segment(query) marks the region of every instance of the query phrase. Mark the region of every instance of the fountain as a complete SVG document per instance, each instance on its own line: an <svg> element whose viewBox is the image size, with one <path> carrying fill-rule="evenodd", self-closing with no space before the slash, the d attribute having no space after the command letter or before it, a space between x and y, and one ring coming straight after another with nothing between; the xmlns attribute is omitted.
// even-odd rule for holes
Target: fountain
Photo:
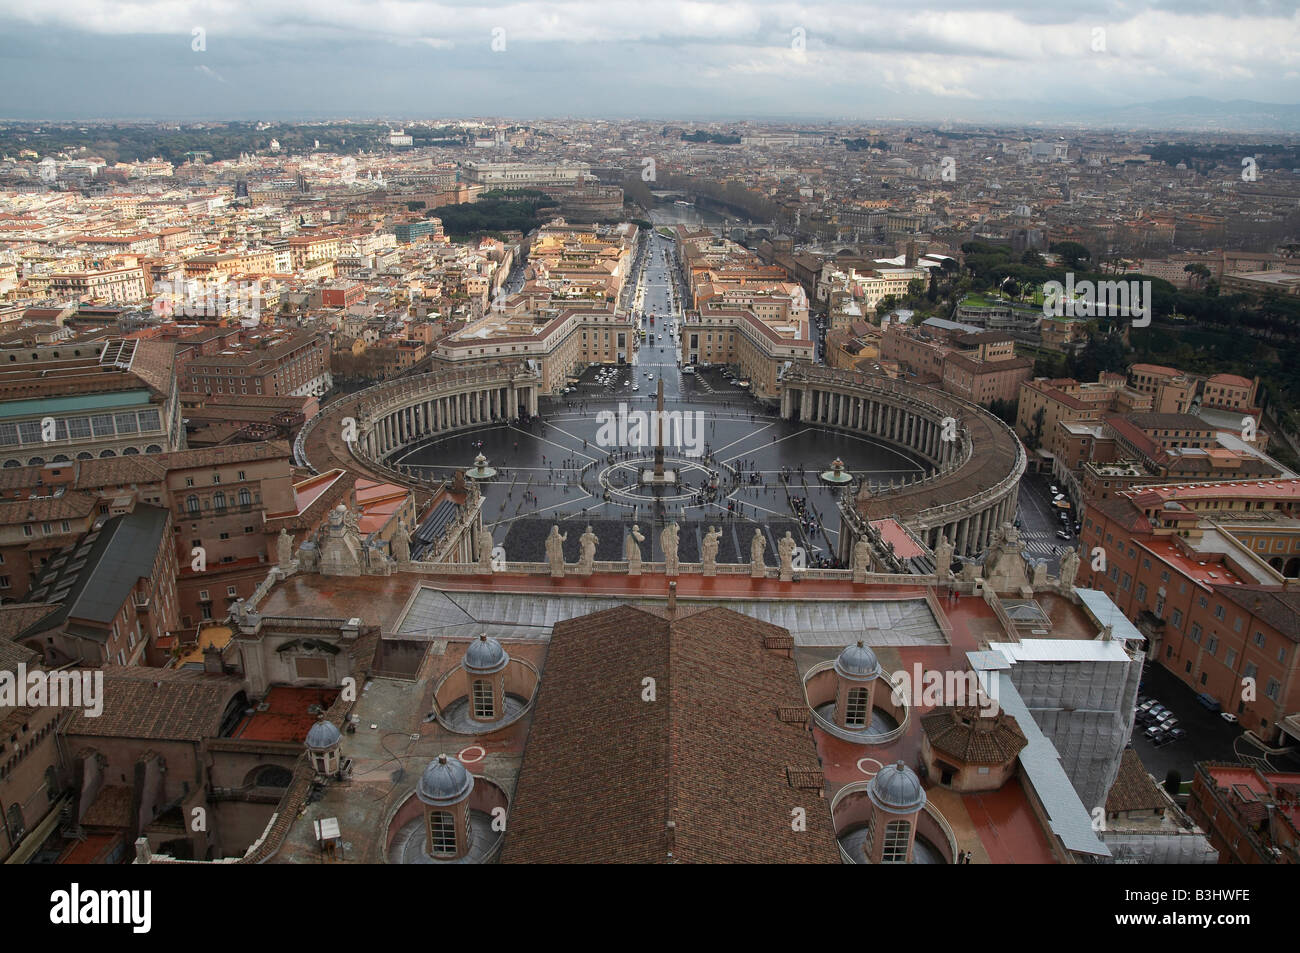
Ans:
<svg viewBox="0 0 1300 953"><path fill-rule="evenodd" d="M852 474L845 472L843 460L837 458L832 462L831 469L820 473L820 479L824 482L833 486L842 486L853 481Z"/></svg>
<svg viewBox="0 0 1300 953"><path fill-rule="evenodd" d="M489 479L493 477L497 474L497 470L488 466L488 459L480 452L474 460L474 467L467 471L465 475L472 479L479 481Z"/></svg>

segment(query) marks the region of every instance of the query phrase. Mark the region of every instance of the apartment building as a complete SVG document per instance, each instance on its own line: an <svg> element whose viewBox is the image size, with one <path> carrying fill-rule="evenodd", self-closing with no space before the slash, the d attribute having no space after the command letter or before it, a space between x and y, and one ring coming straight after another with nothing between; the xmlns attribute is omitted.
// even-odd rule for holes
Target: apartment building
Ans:
<svg viewBox="0 0 1300 953"><path fill-rule="evenodd" d="M1202 762L1196 764L1188 806L1188 814L1207 834L1211 844L1219 851L1221 863L1256 864L1300 864L1300 773L1275 771L1238 763Z"/></svg>
<svg viewBox="0 0 1300 953"><path fill-rule="evenodd" d="M1011 402L1018 399L1022 383L1032 377L1032 360L1015 357L1013 339L1004 332L981 331L951 322L930 319L918 328L892 322L885 328L881 338L881 360L897 362L908 370L921 382L932 381L944 391L985 406L997 401Z"/></svg>
<svg viewBox="0 0 1300 953"><path fill-rule="evenodd" d="M13 491L16 498L0 497L0 599L7 601L24 601L48 562L62 549L89 531L100 516L100 498L96 493L67 492L65 487L40 486L40 474L36 473L37 486L27 485Z"/></svg>
<svg viewBox="0 0 1300 953"><path fill-rule="evenodd" d="M157 506L172 513L171 535L178 574L177 601L180 622L187 627L203 618L221 618L232 601L248 596L265 575L267 563L275 557L274 538L266 520L297 512L298 506L292 487L291 452L287 441L274 440L199 448L164 454L100 459L0 470L0 576L8 576L9 590L0 589L0 599L28 598L28 589L59 550L103 520L130 512L139 504Z"/></svg>
<svg viewBox="0 0 1300 953"><path fill-rule="evenodd" d="M585 183L591 167L585 163L558 162L554 163L468 162L462 165L465 178L468 182L482 186L486 189L539 188L550 186L576 186Z"/></svg>
<svg viewBox="0 0 1300 953"><path fill-rule="evenodd" d="M51 605L51 612L15 635L15 640L33 651L40 652L46 664L55 667L73 663L90 666L142 664L147 647L177 626L176 555L172 542L172 518L166 508L138 503L128 512L113 517L84 534L49 561L27 597L29 602Z"/></svg>
<svg viewBox="0 0 1300 953"><path fill-rule="evenodd" d="M480 366L504 361L525 360L535 361L546 391L560 388L575 371L590 363L616 363L630 359L635 325L630 315L616 315L612 309L558 310L544 297L530 300L541 306L531 311L527 306L530 302L521 296L508 300L503 311L491 312L459 331L444 337L433 350L435 368Z"/></svg>
<svg viewBox="0 0 1300 953"><path fill-rule="evenodd" d="M758 399L775 400L780 394L779 381L784 368L793 363L813 362L814 346L807 318L795 324L765 319L750 311L708 308L686 316L681 325L680 352L683 363L735 364L751 382L751 391Z"/></svg>
<svg viewBox="0 0 1300 953"><path fill-rule="evenodd" d="M291 265L295 269L305 269L327 262L332 263L340 254L340 238L336 236L310 235L301 235L288 239Z"/></svg>
<svg viewBox="0 0 1300 953"><path fill-rule="evenodd" d="M162 458L164 498L175 520L174 543L179 569L177 587L180 621L185 628L202 619L224 618L232 602L247 597L266 575L268 563L275 558L274 540L266 531L266 520L298 511L290 469L291 450L285 442L271 441L196 449Z"/></svg>
<svg viewBox="0 0 1300 953"><path fill-rule="evenodd" d="M1129 386L1138 392L1152 396L1152 412L1166 414L1180 414L1188 412L1196 392L1196 383L1193 377L1175 368L1149 364L1137 363L1129 368L1128 378Z"/></svg>
<svg viewBox="0 0 1300 953"><path fill-rule="evenodd" d="M1268 741L1278 740L1284 719L1300 710L1300 627L1300 591L1295 580L1300 577L1300 480L1263 480L1192 484L1165 484L1131 489L1087 504L1081 537L1085 557L1079 578L1105 592L1148 638L1148 655L1196 691L1209 694L1246 727Z"/></svg>
<svg viewBox="0 0 1300 953"><path fill-rule="evenodd" d="M1069 378L1058 379L1038 378L1024 382L1021 386L1017 411L1016 431L1023 440L1034 440L1049 453L1055 453L1052 443L1060 423L1099 420L1104 412L1125 413L1151 410L1151 397L1128 387L1122 375L1103 372L1097 382L1079 382Z"/></svg>
<svg viewBox="0 0 1300 953"><path fill-rule="evenodd" d="M330 371L330 347L328 337L320 333L304 331L290 332L278 331L268 334L260 332L242 332L238 345L225 339L226 346L220 352L195 354L177 370L180 389L185 393L251 396L285 396L322 395L334 385Z"/></svg>
<svg viewBox="0 0 1300 953"><path fill-rule="evenodd" d="M146 296L144 273L142 267L134 266L99 270L54 272L49 277L49 295L61 299L86 300L126 304L142 301Z"/></svg>

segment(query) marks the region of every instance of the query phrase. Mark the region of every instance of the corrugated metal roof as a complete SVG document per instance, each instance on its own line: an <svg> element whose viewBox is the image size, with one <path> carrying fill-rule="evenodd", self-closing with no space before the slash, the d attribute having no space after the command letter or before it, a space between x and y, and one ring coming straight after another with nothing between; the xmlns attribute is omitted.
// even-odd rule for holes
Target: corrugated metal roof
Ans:
<svg viewBox="0 0 1300 953"><path fill-rule="evenodd" d="M926 599L813 601L782 600L681 600L692 608L723 607L788 629L799 646L841 646L861 636L873 645L944 645L948 642ZM424 635L441 638L457 634L453 627L465 626L475 635L483 633L500 638L549 638L552 626L558 622L627 603L623 599L605 597L557 596L532 593L497 593L446 591L422 585L396 630L399 636ZM647 604L662 604L663 600L645 599Z"/></svg>
<svg viewBox="0 0 1300 953"><path fill-rule="evenodd" d="M1112 628L1112 638L1117 639L1141 641L1144 637L1105 593L1099 590L1076 587L1074 590L1099 626L1104 627L1109 624Z"/></svg>
<svg viewBox="0 0 1300 953"><path fill-rule="evenodd" d="M991 649L1003 654L1012 661L1109 661L1125 663L1131 659L1118 642L1097 640L1035 638L1016 643L993 643Z"/></svg>
<svg viewBox="0 0 1300 953"><path fill-rule="evenodd" d="M1009 677L997 677L996 696L1002 709L1015 718L1027 741L1019 756L1024 772L1047 814L1052 829L1068 850L1107 857L1111 854L1092 827L1092 816L1080 798L1062 765L1056 748L1043 733ZM980 670L979 657L988 653L972 652L966 655L973 669Z"/></svg>
<svg viewBox="0 0 1300 953"><path fill-rule="evenodd" d="M131 512L108 520L100 530L85 538L94 540L93 545L80 547L86 551L86 557L41 578L39 591L67 592L67 600L50 615L40 621L38 631L44 631L61 624L68 619L80 619L109 625L117 615L139 579L152 576L154 561L160 549L169 511L152 505L140 504ZM107 631L82 627L89 638L105 638Z"/></svg>

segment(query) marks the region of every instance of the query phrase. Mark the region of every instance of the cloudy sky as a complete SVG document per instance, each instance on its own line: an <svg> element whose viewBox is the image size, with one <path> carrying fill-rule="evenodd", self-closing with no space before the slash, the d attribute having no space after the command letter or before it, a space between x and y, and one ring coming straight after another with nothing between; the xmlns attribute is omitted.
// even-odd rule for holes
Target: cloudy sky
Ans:
<svg viewBox="0 0 1300 953"><path fill-rule="evenodd" d="M994 119L1026 114L1051 119L1182 97L1300 104L1300 14L1295 3L1264 0L1114 0L929 0L883 3L669 0L472 3L461 0L360 0L346 4L322 0L134 0L124 3L77 0L0 0L0 118L251 118L503 116L561 116L721 118L802 116L853 119Z"/></svg>

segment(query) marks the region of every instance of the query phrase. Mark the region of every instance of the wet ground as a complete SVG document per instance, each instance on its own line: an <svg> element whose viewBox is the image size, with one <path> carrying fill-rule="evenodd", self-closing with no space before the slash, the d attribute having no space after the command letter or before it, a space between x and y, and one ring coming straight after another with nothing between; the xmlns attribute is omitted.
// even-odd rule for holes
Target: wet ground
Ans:
<svg viewBox="0 0 1300 953"><path fill-rule="evenodd" d="M776 541L788 528L806 549L810 567L838 552L837 492L818 478L838 456L853 476L887 484L924 473L913 458L861 436L782 420L718 367L685 372L679 365L674 329L678 317L676 296L672 292L670 243L658 236L648 253L637 299L647 336L626 365L587 367L569 393L541 399L538 419L520 423L502 421L447 436L409 451L396 462L449 477L483 453L499 474L483 484L486 523L511 560L545 561L544 539L556 521L569 536L565 558L577 559L578 539L589 522L599 538L596 560L622 560L625 531L636 521L647 538L641 549L647 562L660 558L658 535L664 521L682 523L680 559L694 562L703 535L711 524L722 528L718 562L747 562L753 529L760 526L767 540L766 562L776 565ZM663 380L666 467L678 477L672 485L644 487L640 475L654 466L656 387Z"/></svg>

